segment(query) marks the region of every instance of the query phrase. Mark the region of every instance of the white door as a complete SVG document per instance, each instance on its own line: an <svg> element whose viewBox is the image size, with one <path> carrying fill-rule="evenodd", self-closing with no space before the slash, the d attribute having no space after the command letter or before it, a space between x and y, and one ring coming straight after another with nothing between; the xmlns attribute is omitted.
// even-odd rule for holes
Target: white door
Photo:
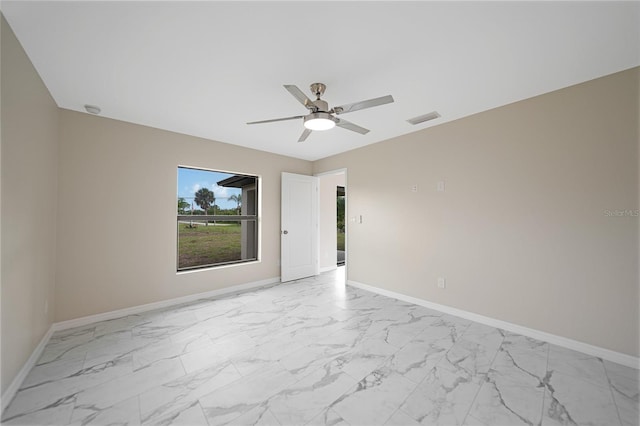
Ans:
<svg viewBox="0 0 640 426"><path fill-rule="evenodd" d="M318 217L318 178L312 176L300 175L289 173L282 173L281 218L281 281L284 282L319 274L317 259Z"/></svg>

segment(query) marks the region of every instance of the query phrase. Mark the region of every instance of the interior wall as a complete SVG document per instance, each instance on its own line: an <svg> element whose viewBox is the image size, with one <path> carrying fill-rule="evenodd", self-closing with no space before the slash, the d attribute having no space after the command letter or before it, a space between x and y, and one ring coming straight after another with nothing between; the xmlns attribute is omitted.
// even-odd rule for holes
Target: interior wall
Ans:
<svg viewBox="0 0 640 426"><path fill-rule="evenodd" d="M320 195L319 208L320 206L319 218L320 238L319 236L320 254L320 271L332 269L337 267L337 186L345 186L345 175L343 171L342 173L324 175L319 177L319 189Z"/></svg>
<svg viewBox="0 0 640 426"><path fill-rule="evenodd" d="M56 291L56 321L60 321L227 287L279 277L280 235L280 205L281 171L311 175L312 162L282 156L67 110L60 110L60 128L59 201L61 209L58 219L58 279ZM179 165L257 175L261 176L261 262L176 274L176 213L177 169Z"/></svg>
<svg viewBox="0 0 640 426"><path fill-rule="evenodd" d="M349 174L349 216L363 215L363 223L349 227L349 258L348 279L517 324L635 356L639 356L638 277L638 92L640 69L636 68L314 162L314 174L347 167ZM437 288L437 277L446 278L446 289ZM445 192L436 191L439 181L445 182ZM418 192L411 192L412 185L418 185Z"/></svg>
<svg viewBox="0 0 640 426"><path fill-rule="evenodd" d="M56 252L57 174L57 156L58 108L6 21L1 17L0 103L1 139L1 245L1 390L3 394L47 331L53 320Z"/></svg>

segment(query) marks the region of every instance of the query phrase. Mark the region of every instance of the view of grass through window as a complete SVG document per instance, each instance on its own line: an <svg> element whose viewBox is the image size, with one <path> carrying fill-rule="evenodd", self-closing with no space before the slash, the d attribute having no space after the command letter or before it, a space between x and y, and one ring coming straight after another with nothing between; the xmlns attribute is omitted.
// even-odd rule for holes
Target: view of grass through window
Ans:
<svg viewBox="0 0 640 426"><path fill-rule="evenodd" d="M178 245L177 250L177 270L184 270L257 260L258 234L257 202L258 198L258 176L237 174L184 167L178 167L177 218Z"/></svg>

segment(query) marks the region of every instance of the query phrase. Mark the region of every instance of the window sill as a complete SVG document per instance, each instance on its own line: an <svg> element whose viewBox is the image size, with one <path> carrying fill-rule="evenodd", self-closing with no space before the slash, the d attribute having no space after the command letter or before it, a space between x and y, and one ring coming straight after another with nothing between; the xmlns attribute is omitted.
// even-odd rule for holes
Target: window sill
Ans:
<svg viewBox="0 0 640 426"><path fill-rule="evenodd" d="M260 259L257 260L221 265L197 268L179 271L176 271L176 275L181 275L195 273L199 272L217 270L231 268L249 265L257 264L262 263Z"/></svg>

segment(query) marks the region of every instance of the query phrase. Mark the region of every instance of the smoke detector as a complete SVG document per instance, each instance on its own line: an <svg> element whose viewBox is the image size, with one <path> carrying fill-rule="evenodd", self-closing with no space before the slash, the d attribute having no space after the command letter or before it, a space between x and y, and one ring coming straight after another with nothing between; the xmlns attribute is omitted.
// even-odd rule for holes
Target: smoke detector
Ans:
<svg viewBox="0 0 640 426"><path fill-rule="evenodd" d="M85 110L89 113L97 115L98 114L102 111L101 110L98 106L92 105L87 105L89 104L85 105L84 106Z"/></svg>

